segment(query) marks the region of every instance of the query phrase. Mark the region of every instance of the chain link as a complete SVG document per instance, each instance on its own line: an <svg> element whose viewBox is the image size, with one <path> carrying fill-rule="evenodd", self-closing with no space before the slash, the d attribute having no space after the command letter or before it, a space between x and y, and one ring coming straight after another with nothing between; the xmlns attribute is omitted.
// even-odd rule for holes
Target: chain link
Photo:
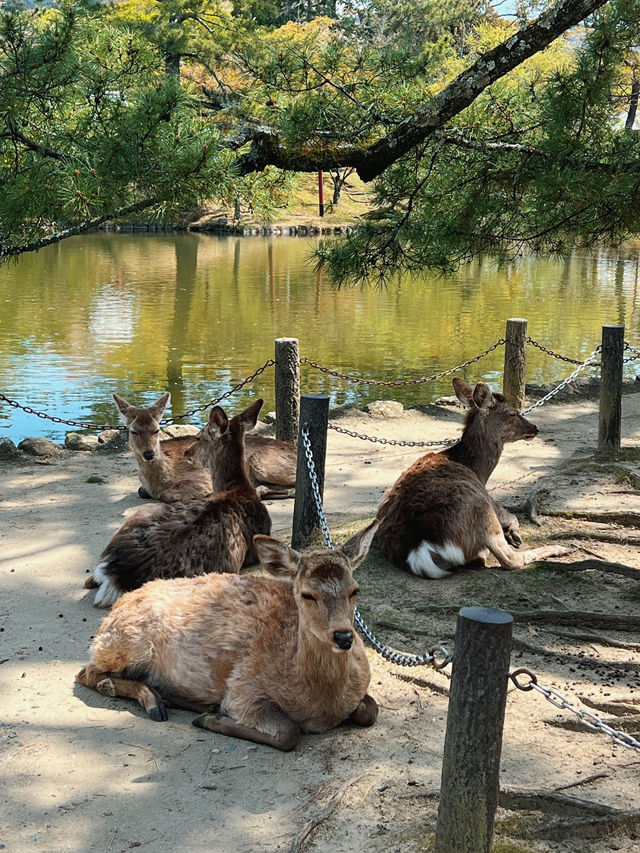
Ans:
<svg viewBox="0 0 640 853"><path fill-rule="evenodd" d="M583 725L593 731L605 734L611 737L616 744L640 751L640 742L627 733L613 728L602 721L597 715L574 706L556 689L544 687L538 683L537 676L526 668L521 668L510 673L509 677L515 686L519 689L526 692L531 690L535 690L546 698L552 705L562 710L567 710L575 714ZM527 676L528 682L519 682L519 676Z"/></svg>
<svg viewBox="0 0 640 853"><path fill-rule="evenodd" d="M13 408L18 409L42 419L48 420L54 423L61 424L99 431L111 429L124 431L128 428L121 424L100 424L62 419L44 412L37 411L31 407L12 400L0 392L0 400L5 402ZM163 419L159 422L162 426L169 425L212 407L226 399L251 382L276 362L272 359L269 359L252 374L244 379L228 391L198 407L179 415Z"/></svg>
<svg viewBox="0 0 640 853"><path fill-rule="evenodd" d="M417 385L443 378L480 360L499 347L505 344L505 339L500 339L483 352L457 366L451 368L445 371L411 380L381 380L367 379L350 374L340 372L319 364L305 357L300 359L300 364L305 364L326 374L345 380L351 381L357 384L364 384L376 386L393 387Z"/></svg>
<svg viewBox="0 0 640 853"><path fill-rule="evenodd" d="M453 438L434 441L418 441L396 440L373 436L361 433L337 426L335 423L329 422L328 427L336 432L350 436L355 438L385 445L404 447L420 447L449 446L458 442L459 438Z"/></svg>
<svg viewBox="0 0 640 853"><path fill-rule="evenodd" d="M380 655L391 663L402 666L430 666L436 669L443 669L453 660L452 656L445 647L438 645L433 646L426 650L425 655L415 655L394 651L377 639L360 614L357 607L354 607L354 620L360 631ZM324 511L308 430L308 426L304 425L300 432L303 442L308 473L316 506L316 510L326 547L332 549L334 547Z"/></svg>
<svg viewBox="0 0 640 853"><path fill-rule="evenodd" d="M543 405L556 395L575 379L582 370L589 366L593 366L595 357L602 347L598 345L591 355L574 370L570 375L551 391L535 403L521 411L520 414L525 415Z"/></svg>

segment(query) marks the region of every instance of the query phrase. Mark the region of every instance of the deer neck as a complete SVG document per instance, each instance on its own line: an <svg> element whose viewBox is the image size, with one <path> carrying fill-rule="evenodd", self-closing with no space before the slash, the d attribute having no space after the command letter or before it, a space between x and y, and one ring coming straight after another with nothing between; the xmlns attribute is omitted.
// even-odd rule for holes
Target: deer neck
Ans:
<svg viewBox="0 0 640 853"><path fill-rule="evenodd" d="M217 493L243 487L252 488L247 473L243 448L235 448L231 451L227 450L219 459L212 458L210 468L213 492Z"/></svg>
<svg viewBox="0 0 640 853"><path fill-rule="evenodd" d="M473 470L482 483L486 484L488 480L498 463L504 446L503 440L486 429L486 422L484 418L477 416L468 422L458 443L445 452L449 459L464 465Z"/></svg>
<svg viewBox="0 0 640 853"><path fill-rule="evenodd" d="M331 684L344 682L349 671L352 652L334 652L324 643L319 640L299 624L296 660L296 666L299 675L303 681L307 681L317 686L319 690L325 691Z"/></svg>

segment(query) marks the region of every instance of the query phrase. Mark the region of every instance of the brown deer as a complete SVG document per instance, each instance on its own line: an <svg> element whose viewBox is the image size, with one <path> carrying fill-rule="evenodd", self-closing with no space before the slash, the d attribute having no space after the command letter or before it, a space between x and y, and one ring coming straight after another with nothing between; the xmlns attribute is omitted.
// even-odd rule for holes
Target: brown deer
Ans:
<svg viewBox="0 0 640 853"><path fill-rule="evenodd" d="M446 450L421 456L401 475L385 496L378 510L379 529L378 538L383 554L396 566L423 577L438 578L447 576L449 568L470 564L481 565L490 551L504 569L516 569L536 560L567 553L570 549L551 545L521 552L515 550L521 543L518 519L494 501L487 492L486 483L498 462L505 443L535 437L538 428L520 415L501 394L492 392L484 382L474 386L456 377L452 382L458 399L468 407L463 434L459 442Z"/></svg>
<svg viewBox="0 0 640 853"><path fill-rule="evenodd" d="M252 539L255 534L269 534L271 529L269 514L247 477L244 456L244 433L254 427L263 401L258 400L230 421L221 407L213 407L208 423L201 432L200 442L208 448L213 494L208 499L147 506L136 511L113 537L101 555L100 562L85 586L99 586L95 599L96 606L109 607L124 592L138 588L148 581L160 578L191 577L210 572L238 572L243 565L252 565L258 561Z"/></svg>
<svg viewBox="0 0 640 853"><path fill-rule="evenodd" d="M136 458L141 486L138 491L140 497L157 499L169 503L174 501L200 499L210 494L212 490L211 475L205 466L193 459L186 457L185 453L195 440L195 436L190 436L160 440L160 421L171 395L167 392L160 396L153 405L146 408L135 408L117 394L112 394L121 416L129 432L129 446Z"/></svg>
<svg viewBox="0 0 640 853"><path fill-rule="evenodd" d="M167 391L151 407L135 408L117 394L113 395L123 421L129 430L129 445L136 457L141 485L138 491L141 498L152 498L166 502L204 498L212 489L206 449L200 447L197 436L187 436L160 440L160 421L171 395ZM247 435L245 439L245 455L250 479L262 500L295 497L297 449L293 444L260 435Z"/></svg>
<svg viewBox="0 0 640 853"><path fill-rule="evenodd" d="M336 550L317 550L303 555L267 536L256 535L254 545L265 569L278 577L218 575L153 582L123 596L102 623L93 641L90 662L77 675L78 682L103 694L136 699L153 721L167 720L166 705L203 713L192 722L203 729L266 744L288 752L297 745L301 732L325 732L347 719L361 726L371 726L377 718L377 704L367 692L371 673L362 640L353 630L354 605L358 590L352 571L364 560L377 527L376 521Z"/></svg>

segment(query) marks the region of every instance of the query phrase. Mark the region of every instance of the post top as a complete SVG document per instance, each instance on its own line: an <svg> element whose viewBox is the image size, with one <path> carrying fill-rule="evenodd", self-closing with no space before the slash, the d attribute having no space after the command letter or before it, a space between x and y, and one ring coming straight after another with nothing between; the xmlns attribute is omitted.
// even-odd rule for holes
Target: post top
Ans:
<svg viewBox="0 0 640 853"><path fill-rule="evenodd" d="M316 400L328 401L330 399L329 395L317 394L301 394L301 400L305 399Z"/></svg>
<svg viewBox="0 0 640 853"><path fill-rule="evenodd" d="M527 319L525 318L508 318L507 322L512 323L527 323Z"/></svg>
<svg viewBox="0 0 640 853"><path fill-rule="evenodd" d="M512 615L500 609L476 606L460 608L459 615L471 621L489 624L508 624L514 621Z"/></svg>
<svg viewBox="0 0 640 853"><path fill-rule="evenodd" d="M294 337L280 337L275 339L276 344L277 343L282 343L280 342L287 343L292 342L299 343L299 339Z"/></svg>

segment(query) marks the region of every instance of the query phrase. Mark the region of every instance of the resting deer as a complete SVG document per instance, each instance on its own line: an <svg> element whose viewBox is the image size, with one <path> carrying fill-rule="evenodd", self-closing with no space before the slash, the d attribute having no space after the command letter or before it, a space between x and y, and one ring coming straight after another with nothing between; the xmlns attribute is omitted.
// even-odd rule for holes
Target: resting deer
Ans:
<svg viewBox="0 0 640 853"><path fill-rule="evenodd" d="M257 557L253 543L254 534L270 534L271 524L268 512L247 477L244 456L244 432L254 427L263 401L258 400L230 421L220 407L213 408L208 423L201 432L200 442L207 448L214 495L207 499L167 504L155 504L141 508L115 534L101 555L100 562L86 586L99 586L95 599L96 606L109 607L125 591L136 589L148 581L160 578L191 577L210 572L238 572L242 566L256 564Z"/></svg>
<svg viewBox="0 0 640 853"><path fill-rule="evenodd" d="M458 443L443 451L422 456L401 475L383 499L378 511L379 528L378 538L383 554L396 566L423 577L440 578L449 575L447 569L471 563L482 564L490 551L504 569L516 569L536 560L566 553L570 550L559 546L545 546L521 552L515 550L521 543L517 518L494 501L488 493L485 484L498 463L505 443L535 437L538 428L520 415L500 393L493 393L485 383L479 383L474 387L457 377L452 381L458 399L469 408L462 437Z"/></svg>
<svg viewBox="0 0 640 853"><path fill-rule="evenodd" d="M129 428L129 445L136 457L141 485L138 491L141 498L153 498L166 502L203 498L212 491L206 448L200 447L197 435L160 440L160 421L171 395L167 391L151 407L135 408L117 394L113 395L124 423ZM250 479L262 500L295 497L297 451L294 444L259 435L248 435L245 440L245 455Z"/></svg>
<svg viewBox="0 0 640 853"><path fill-rule="evenodd" d="M324 732L347 720L370 727L377 719L377 704L367 692L371 673L362 640L353 630L354 603L359 588L351 572L364 560L377 527L376 521L337 550L317 550L303 555L267 536L256 535L254 545L265 569L280 578L245 575L208 575L204 577L153 582L123 596L102 623L93 641L90 662L77 676L78 682L103 694L136 699L153 721L167 720L166 705L204 713L192 722L211 731L266 744L288 752L297 745L301 732Z"/></svg>
<svg viewBox="0 0 640 853"><path fill-rule="evenodd" d="M168 503L174 501L200 499L210 494L212 490L211 476L208 469L196 461L185 456L185 452L196 439L192 436L160 440L160 421L171 396L166 391L152 406L145 408L135 408L117 394L112 394L129 434L129 445L136 458L141 486L138 491L141 498L151 497Z"/></svg>

